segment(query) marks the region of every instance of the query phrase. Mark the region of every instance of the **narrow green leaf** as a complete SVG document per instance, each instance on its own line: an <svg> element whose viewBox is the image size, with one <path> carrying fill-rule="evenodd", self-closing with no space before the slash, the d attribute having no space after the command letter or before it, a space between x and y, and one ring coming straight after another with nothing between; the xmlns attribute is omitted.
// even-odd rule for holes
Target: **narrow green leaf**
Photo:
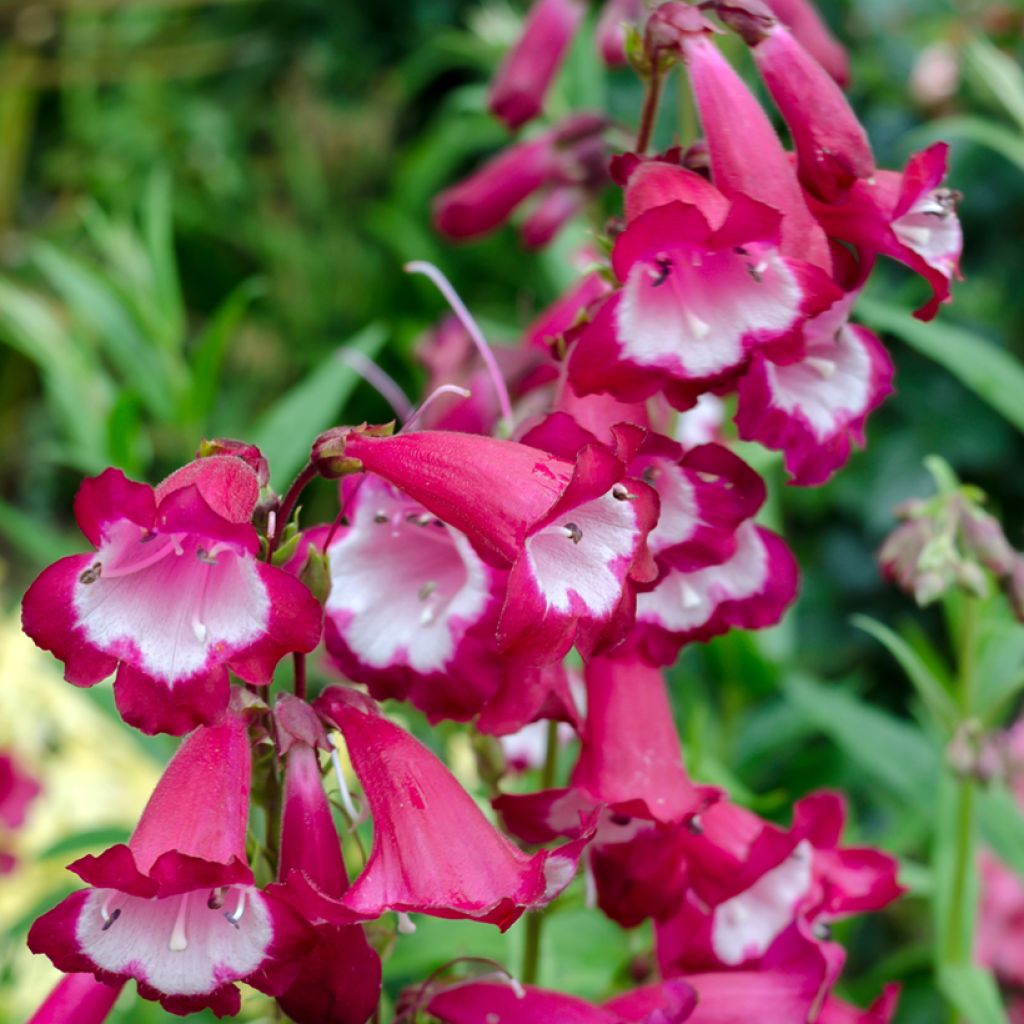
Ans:
<svg viewBox="0 0 1024 1024"><path fill-rule="evenodd" d="M285 488L306 461L313 441L324 430L333 425L360 378L339 356L339 349L301 381L284 394L264 415L246 436L260 447L269 462L274 485L279 489ZM370 324L340 348L356 348L372 359L385 342L386 332L380 324Z"/></svg>
<svg viewBox="0 0 1024 1024"><path fill-rule="evenodd" d="M989 148L1024 170L1024 142L1019 133L999 123L975 116L965 115L943 118L930 122L912 134L914 138L922 138L930 142L940 139L971 142Z"/></svg>
<svg viewBox="0 0 1024 1024"><path fill-rule="evenodd" d="M1020 130L1024 131L1024 72L1013 58L982 37L974 36L967 43L965 50L969 67L988 87L993 95L1017 123Z"/></svg>
<svg viewBox="0 0 1024 1024"><path fill-rule="evenodd" d="M803 674L792 674L781 679L782 690L794 708L831 739L864 771L905 802L918 806L931 800L939 768L939 754L917 729L885 712L864 703L837 685L823 684Z"/></svg>
<svg viewBox="0 0 1024 1024"><path fill-rule="evenodd" d="M1024 626L1015 620L989 619L981 624L978 635L975 676L975 712L986 721L993 722L1001 718L1008 705L1024 687Z"/></svg>
<svg viewBox="0 0 1024 1024"><path fill-rule="evenodd" d="M972 964L944 965L938 975L939 987L945 997L970 1024L1010 1024L1000 995L998 986L990 972Z"/></svg>
<svg viewBox="0 0 1024 1024"><path fill-rule="evenodd" d="M996 410L1019 430L1024 431L1024 366L1010 354L987 339L964 328L940 322L922 323L903 310L871 298L863 298L857 305L857 315L870 326L896 335L920 353L936 361Z"/></svg>
<svg viewBox="0 0 1024 1024"><path fill-rule="evenodd" d="M128 386L133 388L153 415L164 421L173 417L174 408L167 368L157 356L151 341L144 335L129 309L125 306L112 283L91 267L48 243L37 240L31 247L33 261L86 329L93 333Z"/></svg>
<svg viewBox="0 0 1024 1024"><path fill-rule="evenodd" d="M168 345L180 345L185 336L185 312L177 266L173 233L173 195L170 175L164 169L150 175L143 201L142 214L142 228L152 273L154 293L162 326L160 336Z"/></svg>
<svg viewBox="0 0 1024 1024"><path fill-rule="evenodd" d="M187 418L201 422L208 416L215 402L220 371L225 351L240 322L254 300L265 293L266 287L263 279L251 278L238 285L220 304L196 339L192 359L192 389L188 399L189 408Z"/></svg>
<svg viewBox="0 0 1024 1024"><path fill-rule="evenodd" d="M1003 785L995 785L978 794L978 809L981 832L984 839L1000 859L1024 878L1024 816L1012 793Z"/></svg>
<svg viewBox="0 0 1024 1024"><path fill-rule="evenodd" d="M955 704L940 680L906 641L887 626L867 616L855 615L851 620L853 624L875 638L899 663L932 715L947 733L951 732L956 724L958 716Z"/></svg>
<svg viewBox="0 0 1024 1024"><path fill-rule="evenodd" d="M101 827L63 837L41 851L37 856L40 860L57 857L64 857L68 854L80 851L102 850L112 845L126 842L130 834L130 830L121 826Z"/></svg>
<svg viewBox="0 0 1024 1024"><path fill-rule="evenodd" d="M12 546L19 550L36 565L43 566L75 551L76 545L73 539L39 522L35 516L31 516L0 498L0 532Z"/></svg>

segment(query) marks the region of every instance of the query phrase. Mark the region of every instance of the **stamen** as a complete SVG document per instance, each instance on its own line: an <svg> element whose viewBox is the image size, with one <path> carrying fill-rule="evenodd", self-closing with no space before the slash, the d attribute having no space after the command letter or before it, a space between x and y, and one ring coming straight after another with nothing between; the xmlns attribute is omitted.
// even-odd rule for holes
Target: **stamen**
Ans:
<svg viewBox="0 0 1024 1024"><path fill-rule="evenodd" d="M221 887L211 890L207 903L207 907L211 910L218 910L222 908L224 903L227 887Z"/></svg>
<svg viewBox="0 0 1024 1024"><path fill-rule="evenodd" d="M711 331L710 325L699 317L688 307L684 305L683 310L683 316L690 331L698 341L703 339L709 335Z"/></svg>
<svg viewBox="0 0 1024 1024"><path fill-rule="evenodd" d="M670 275L673 265L671 260L663 255L655 258L655 265L649 268L648 272L652 281L651 287L660 287L667 279Z"/></svg>
<svg viewBox="0 0 1024 1024"><path fill-rule="evenodd" d="M239 898L237 906L233 911L224 913L224 917L234 928L238 929L241 920L244 914L246 903L246 890L243 888L238 888Z"/></svg>
<svg viewBox="0 0 1024 1024"><path fill-rule="evenodd" d="M702 602L700 595L693 587L685 583L682 586L682 591L683 605L684 609L691 610L700 606Z"/></svg>
<svg viewBox="0 0 1024 1024"><path fill-rule="evenodd" d="M339 793L343 808L353 824L359 821L360 816L352 800L340 761L338 749L332 745L331 758L339 788Z"/></svg>
<svg viewBox="0 0 1024 1024"><path fill-rule="evenodd" d="M101 927L101 930L105 932L114 924L121 915L121 908L116 908L113 912L108 915L105 915L104 919L104 923Z"/></svg>
<svg viewBox="0 0 1024 1024"><path fill-rule="evenodd" d="M268 511L267 528L267 537L268 541L272 541L275 537L276 533L277 517L276 510L272 509Z"/></svg>
<svg viewBox="0 0 1024 1024"><path fill-rule="evenodd" d="M100 577L102 573L102 563L98 561L80 574L79 578L79 582L85 585L89 585L97 581Z"/></svg>
<svg viewBox="0 0 1024 1024"><path fill-rule="evenodd" d="M374 513L373 520L376 524L385 524L390 520L386 512L382 510L379 510Z"/></svg>
<svg viewBox="0 0 1024 1024"><path fill-rule="evenodd" d="M416 933L416 926L407 912L397 912L397 928L399 933L405 935L410 935Z"/></svg>
<svg viewBox="0 0 1024 1024"><path fill-rule="evenodd" d="M413 412L412 404L402 389L392 377L362 351L356 348L343 348L337 352L338 359L374 388L388 403L399 419L405 422Z"/></svg>
<svg viewBox="0 0 1024 1024"><path fill-rule="evenodd" d="M755 265L748 263L746 267L748 274L754 282L759 284L763 282L762 274Z"/></svg>
<svg viewBox="0 0 1024 1024"><path fill-rule="evenodd" d="M636 495L630 493L626 487L621 483L613 486L611 493L616 500L622 501L635 500Z"/></svg>
<svg viewBox="0 0 1024 1024"><path fill-rule="evenodd" d="M583 535L581 528L575 522L570 522L562 525L562 530L566 537L574 543L578 545L582 539Z"/></svg>
<svg viewBox="0 0 1024 1024"><path fill-rule="evenodd" d="M188 945L186 930L187 915L189 899L191 894L185 894L181 898L173 926L169 942L169 950L179 952L186 950Z"/></svg>
<svg viewBox="0 0 1024 1024"><path fill-rule="evenodd" d="M696 814L687 820L686 825L687 830L691 835L698 836L703 835L704 831L703 823L699 815Z"/></svg>
<svg viewBox="0 0 1024 1024"><path fill-rule="evenodd" d="M420 601L425 601L437 591L438 587L437 581L428 581L420 587L417 593L417 596Z"/></svg>
<svg viewBox="0 0 1024 1024"><path fill-rule="evenodd" d="M805 359L805 364L819 375L822 379L827 380L831 379L835 374L837 367L834 361L818 357L809 357Z"/></svg>
<svg viewBox="0 0 1024 1024"><path fill-rule="evenodd" d="M597 908L597 888L590 856L585 855L583 859L585 890L585 904L586 908L592 910Z"/></svg>
<svg viewBox="0 0 1024 1024"><path fill-rule="evenodd" d="M488 371L498 399L507 432L511 432L513 421L511 403L506 385L493 353L489 347L479 327L445 276L436 266L424 261L415 261L405 264L406 272L423 274L431 280L446 299L477 348Z"/></svg>
<svg viewBox="0 0 1024 1024"><path fill-rule="evenodd" d="M170 539L171 546L178 557L184 554L184 550L182 546L178 535L172 535Z"/></svg>
<svg viewBox="0 0 1024 1024"><path fill-rule="evenodd" d="M164 559L173 551L177 554L182 553L178 535L171 535L165 544L148 551L146 556L137 560L115 565L111 567L109 563L101 568L103 577L109 579L129 575L147 568Z"/></svg>
<svg viewBox="0 0 1024 1024"><path fill-rule="evenodd" d="M446 384L438 387L415 409L405 422L400 432L404 431L410 428L434 402L438 398L446 394L454 394L464 399L471 397L471 390L456 385Z"/></svg>
<svg viewBox="0 0 1024 1024"><path fill-rule="evenodd" d="M406 521L417 526L426 526L432 521L433 517L430 513L424 512L425 513L411 514L406 517Z"/></svg>

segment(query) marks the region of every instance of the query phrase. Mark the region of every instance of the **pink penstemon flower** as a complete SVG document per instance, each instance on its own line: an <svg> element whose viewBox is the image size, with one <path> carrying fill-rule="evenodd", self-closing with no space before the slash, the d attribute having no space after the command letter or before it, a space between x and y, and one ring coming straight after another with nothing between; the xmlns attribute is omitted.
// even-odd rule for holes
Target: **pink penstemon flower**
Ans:
<svg viewBox="0 0 1024 1024"><path fill-rule="evenodd" d="M115 672L114 695L123 718L145 732L183 733L200 723L212 722L228 705L229 669L248 682L266 686L279 659L288 652L313 650L320 637L320 608L310 592L291 575L259 560L259 538L250 522L260 490L257 472L234 455L215 455L187 464L155 488L130 481L115 468L84 481L75 500L75 518L96 552L67 557L45 570L24 595L23 626L30 637L65 663L65 677L77 686L91 686Z"/></svg>

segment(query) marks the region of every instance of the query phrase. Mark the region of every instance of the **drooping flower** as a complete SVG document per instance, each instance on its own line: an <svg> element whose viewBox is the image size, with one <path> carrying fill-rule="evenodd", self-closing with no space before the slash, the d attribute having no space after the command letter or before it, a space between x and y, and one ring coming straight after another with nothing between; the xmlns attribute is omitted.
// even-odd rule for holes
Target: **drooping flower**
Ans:
<svg viewBox="0 0 1024 1024"><path fill-rule="evenodd" d="M334 823L322 784L316 746L327 746L314 711L306 704L284 693L274 713L278 724L278 748L285 761L285 780L282 807L279 876L283 885L274 887L274 892L292 900L314 926L315 940L303 957L297 978L276 999L285 1013L298 1024L364 1024L379 1004L381 985L381 960L368 942L361 924L345 923L342 901L349 884Z"/></svg>
<svg viewBox="0 0 1024 1024"><path fill-rule="evenodd" d="M766 0L767 4L807 51L819 62L839 85L845 87L849 80L849 61L844 47L834 38L811 0Z"/></svg>
<svg viewBox="0 0 1024 1024"><path fill-rule="evenodd" d="M90 973L72 973L63 976L26 1024L101 1024L107 1018L123 987L124 982L109 984L98 980Z"/></svg>
<svg viewBox="0 0 1024 1024"><path fill-rule="evenodd" d="M804 352L798 360L775 362L764 353L755 353L745 374L738 382L737 426L741 437L784 452L786 465L794 484L808 486L824 483L847 461L853 443L863 446L867 416L892 392L893 363L881 342L869 329L849 323L849 313L857 295L853 293L804 324Z"/></svg>
<svg viewBox="0 0 1024 1024"><path fill-rule="evenodd" d="M135 978L141 996L158 1001L169 1013L186 1014L208 1006L221 1016L237 1014L241 999L234 982L243 980L272 995L283 991L296 975L298 959L310 941L307 926L286 904L256 888L244 854L251 768L248 735L242 717L229 711L217 724L197 729L185 739L154 791L127 845L115 845L99 856L85 856L69 866L91 887L77 891L34 923L27 939L32 952L45 953L61 971L89 972L108 984Z"/></svg>
<svg viewBox="0 0 1024 1024"><path fill-rule="evenodd" d="M644 436L641 429L622 424L616 428L616 450L592 443L581 447L572 462L526 444L473 435L436 431L381 437L348 427L327 433L314 445L314 457L327 473L367 470L390 482L440 520L466 535L480 558L493 567L510 570L498 627L499 648L537 663L557 661L574 643L584 651L596 651L618 641L631 624L636 584L650 582L655 573L644 542L657 517L657 498L643 482L625 479L626 464Z"/></svg>
<svg viewBox="0 0 1024 1024"><path fill-rule="evenodd" d="M325 691L317 703L322 715L342 731L355 772L362 784L373 817L373 846L366 866L343 897L344 906L363 919L373 919L388 910L450 918L469 918L507 928L527 910L546 904L570 882L587 835L556 850L526 855L492 827L471 797L439 759L408 733L382 716L368 699L334 686Z"/></svg>
<svg viewBox="0 0 1024 1024"><path fill-rule="evenodd" d="M509 52L491 85L489 109L513 130L540 114L548 90L558 71L570 43L587 9L582 0L534 0L520 38Z"/></svg>
<svg viewBox="0 0 1024 1024"><path fill-rule="evenodd" d="M29 637L65 663L65 677L77 686L91 686L117 670L114 687L117 706L126 721L146 732L183 733L197 724L213 721L229 702L228 668L248 682L266 686L277 662L287 651L311 651L320 637L320 608L308 590L294 576L258 560L259 541L250 521L258 495L258 474L241 459L226 455L195 460L170 476L155 489L130 481L116 468L84 481L75 499L75 518L96 552L66 557L42 572L23 599L23 626Z"/></svg>
<svg viewBox="0 0 1024 1024"><path fill-rule="evenodd" d="M963 239L956 209L961 194L940 185L946 174L948 144L939 142L911 157L902 173L879 169L871 179L857 181L842 199L827 203L811 200L812 209L829 236L855 246L867 262L877 255L884 255L903 263L922 276L932 289L931 299L913 314L921 320L931 320L937 313L940 305L950 300L951 281L959 275L959 261Z"/></svg>

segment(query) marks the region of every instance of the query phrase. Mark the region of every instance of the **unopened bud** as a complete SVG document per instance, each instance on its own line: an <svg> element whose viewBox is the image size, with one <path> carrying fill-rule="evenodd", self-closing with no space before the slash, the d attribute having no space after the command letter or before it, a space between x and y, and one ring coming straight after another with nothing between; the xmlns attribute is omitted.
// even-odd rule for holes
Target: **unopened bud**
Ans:
<svg viewBox="0 0 1024 1024"><path fill-rule="evenodd" d="M754 46L766 37L777 23L777 20L769 7L760 0L715 0L714 9L721 21L739 35L748 46Z"/></svg>
<svg viewBox="0 0 1024 1024"><path fill-rule="evenodd" d="M380 437L393 435L395 425L393 421L387 424L371 426L366 424L354 427L345 426L332 428L322 434L314 441L311 452L311 461L320 476L330 479L334 479L363 471L363 465L361 461L346 455L347 438L355 432L371 437Z"/></svg>
<svg viewBox="0 0 1024 1024"><path fill-rule="evenodd" d="M985 598L989 592L989 586L988 579L982 569L977 563L967 560L963 560L956 563L953 571L957 584L967 592L979 598Z"/></svg>
<svg viewBox="0 0 1024 1024"><path fill-rule="evenodd" d="M1016 554L1006 538L1001 525L996 518L978 508L966 508L961 519L961 529L965 545L968 551L997 576L1004 576L1012 570Z"/></svg>
<svg viewBox="0 0 1024 1024"><path fill-rule="evenodd" d="M698 7L675 0L670 0L656 8L649 17L645 31L644 42L648 58L652 63L660 60L662 56L680 50L684 37L711 31L720 31L705 19Z"/></svg>
<svg viewBox="0 0 1024 1024"><path fill-rule="evenodd" d="M326 604L331 588L331 577L328 556L317 548L314 544L310 544L307 550L305 563L299 573L299 578L307 587L322 606Z"/></svg>

